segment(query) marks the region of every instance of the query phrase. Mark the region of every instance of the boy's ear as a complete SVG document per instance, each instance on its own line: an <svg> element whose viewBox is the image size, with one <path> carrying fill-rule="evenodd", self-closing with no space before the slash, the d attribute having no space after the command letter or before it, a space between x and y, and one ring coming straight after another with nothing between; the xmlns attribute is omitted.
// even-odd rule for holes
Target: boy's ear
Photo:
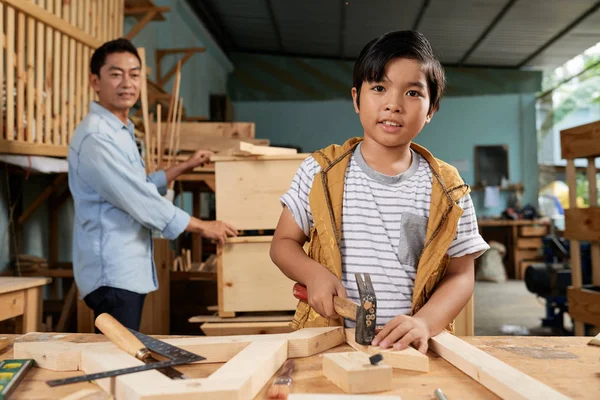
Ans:
<svg viewBox="0 0 600 400"><path fill-rule="evenodd" d="M351 91L355 113L359 114L358 98L358 92L356 88L354 86Z"/></svg>
<svg viewBox="0 0 600 400"><path fill-rule="evenodd" d="M428 114L426 117L426 119L425 123L428 124L431 120L432 119L434 114L436 110L432 109Z"/></svg>

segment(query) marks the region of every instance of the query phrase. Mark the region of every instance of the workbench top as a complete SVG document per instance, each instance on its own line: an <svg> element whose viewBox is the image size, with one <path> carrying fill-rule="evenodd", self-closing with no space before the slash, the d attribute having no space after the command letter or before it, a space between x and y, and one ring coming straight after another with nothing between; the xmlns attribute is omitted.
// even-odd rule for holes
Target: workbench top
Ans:
<svg viewBox="0 0 600 400"><path fill-rule="evenodd" d="M462 337L465 341L499 359L573 399L600 399L600 347L586 345L590 337L475 337ZM397 370L393 372L393 390L382 394L393 394L401 396L402 400L417 399L433 399L433 391L439 386L450 400L463 399L492 399L499 398L440 357L430 351L428 355L430 359L430 372L425 373ZM60 399L83 389L98 389L96 385L89 383L81 383L52 388L46 385L45 380L64 378L84 374L80 372L56 372L33 367L12 398L17 399ZM296 359L296 368L292 376L293 381L290 393L343 393L339 388L325 378L321 372L321 354L309 357ZM85 334L62 334L48 333L44 340L55 337L62 340L81 343L107 341L103 335ZM220 367L220 363L178 367L183 372L193 378L206 377ZM326 352L353 351L348 345L343 344ZM13 357L11 345L0 356L0 360ZM0 340L14 341L19 335L0 335ZM270 383L255 398L264 399Z"/></svg>
<svg viewBox="0 0 600 400"><path fill-rule="evenodd" d="M42 286L43 286L52 281L50 278L44 277L0 277L0 294Z"/></svg>

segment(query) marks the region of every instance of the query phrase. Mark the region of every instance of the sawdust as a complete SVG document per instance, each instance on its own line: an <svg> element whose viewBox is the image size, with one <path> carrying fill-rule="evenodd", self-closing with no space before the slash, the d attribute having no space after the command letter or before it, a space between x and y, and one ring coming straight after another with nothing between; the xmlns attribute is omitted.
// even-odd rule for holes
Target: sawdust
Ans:
<svg viewBox="0 0 600 400"><path fill-rule="evenodd" d="M559 348L551 346L527 346L505 345L500 346L494 346L494 348L511 352L515 354L537 359L575 359L579 357L577 355L567 351L561 350Z"/></svg>

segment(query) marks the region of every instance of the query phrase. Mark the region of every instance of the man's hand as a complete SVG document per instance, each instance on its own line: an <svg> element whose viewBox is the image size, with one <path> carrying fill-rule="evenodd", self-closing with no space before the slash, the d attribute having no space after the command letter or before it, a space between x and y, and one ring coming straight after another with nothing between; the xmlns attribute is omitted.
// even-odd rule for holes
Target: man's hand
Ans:
<svg viewBox="0 0 600 400"><path fill-rule="evenodd" d="M417 317L413 317L405 315L399 315L386 324L382 330L378 333L372 342L372 345L378 345L382 348L388 348L391 344L395 350L401 350L407 348L412 342L422 354L426 354L428 347L428 340L431 336L427 325L424 320Z"/></svg>
<svg viewBox="0 0 600 400"><path fill-rule="evenodd" d="M237 230L231 225L227 223L220 221L202 221L200 229L200 233L203 237L217 241L221 245L223 245L228 237L233 237L237 236Z"/></svg>
<svg viewBox="0 0 600 400"><path fill-rule="evenodd" d="M308 300L309 305L323 317L338 318L339 316L334 309L333 296L335 295L346 298L347 294L342 282L332 273L323 266L323 270L313 275L312 279L306 283L307 288Z"/></svg>
<svg viewBox="0 0 600 400"><path fill-rule="evenodd" d="M215 154L211 151L205 150L197 150L193 155L189 157L186 163L189 169L193 169L197 167L202 166L210 160L210 157Z"/></svg>

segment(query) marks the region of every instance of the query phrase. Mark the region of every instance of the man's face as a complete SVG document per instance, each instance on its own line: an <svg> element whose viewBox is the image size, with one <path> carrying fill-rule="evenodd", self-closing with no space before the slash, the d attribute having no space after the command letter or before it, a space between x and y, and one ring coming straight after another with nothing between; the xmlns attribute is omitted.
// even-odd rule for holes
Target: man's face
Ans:
<svg viewBox="0 0 600 400"><path fill-rule="evenodd" d="M141 66L136 56L127 52L122 52L118 53L113 53L107 56L105 64L101 67L99 76L91 74L91 83L93 88L98 94L100 103L112 111L126 110L132 107L136 102L139 96L141 80Z"/></svg>
<svg viewBox="0 0 600 400"><path fill-rule="evenodd" d="M426 123L430 122L433 112L429 113L430 97L423 65L417 60L398 58L389 61L386 66L384 75L381 82L362 82L360 97L360 110L357 104L357 88L352 89L355 110L360 116L360 120L364 130L365 139L371 139L383 146L394 147L400 146L408 143L416 137Z"/></svg>

